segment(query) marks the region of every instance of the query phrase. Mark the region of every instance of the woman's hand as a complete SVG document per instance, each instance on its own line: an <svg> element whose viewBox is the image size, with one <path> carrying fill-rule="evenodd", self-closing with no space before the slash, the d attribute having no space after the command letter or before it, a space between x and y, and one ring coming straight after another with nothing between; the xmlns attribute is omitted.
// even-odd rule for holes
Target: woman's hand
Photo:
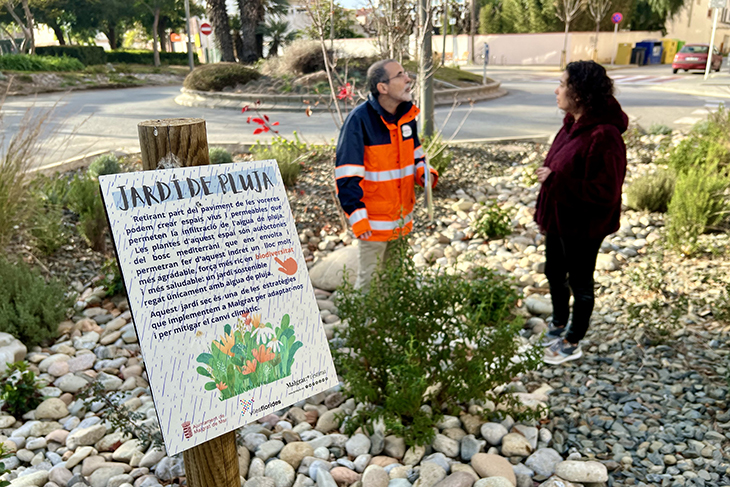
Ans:
<svg viewBox="0 0 730 487"><path fill-rule="evenodd" d="M548 167L540 167L535 172L540 183L544 183L552 172Z"/></svg>

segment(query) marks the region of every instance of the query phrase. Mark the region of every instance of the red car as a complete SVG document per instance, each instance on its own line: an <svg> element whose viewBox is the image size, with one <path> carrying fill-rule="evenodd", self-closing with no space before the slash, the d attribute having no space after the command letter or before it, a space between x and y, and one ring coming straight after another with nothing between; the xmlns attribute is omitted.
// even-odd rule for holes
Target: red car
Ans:
<svg viewBox="0 0 730 487"><path fill-rule="evenodd" d="M685 72L691 70L705 70L708 57L709 44L685 44L675 56L672 65L673 73L677 73L682 68ZM722 57L717 49L713 47L713 51L711 65L712 70L719 72L722 64Z"/></svg>

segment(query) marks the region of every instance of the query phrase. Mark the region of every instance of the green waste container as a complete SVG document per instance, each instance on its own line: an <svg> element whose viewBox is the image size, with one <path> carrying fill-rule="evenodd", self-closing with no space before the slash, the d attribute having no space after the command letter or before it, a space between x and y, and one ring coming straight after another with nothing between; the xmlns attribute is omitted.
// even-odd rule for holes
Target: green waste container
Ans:
<svg viewBox="0 0 730 487"><path fill-rule="evenodd" d="M620 65L626 65L630 64L632 45L631 43L619 43L616 54L615 64Z"/></svg>

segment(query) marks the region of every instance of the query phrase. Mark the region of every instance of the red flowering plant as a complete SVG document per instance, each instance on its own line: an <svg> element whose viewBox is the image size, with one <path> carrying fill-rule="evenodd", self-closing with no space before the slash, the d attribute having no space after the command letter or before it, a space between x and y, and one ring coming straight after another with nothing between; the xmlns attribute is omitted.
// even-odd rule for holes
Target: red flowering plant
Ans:
<svg viewBox="0 0 730 487"><path fill-rule="evenodd" d="M279 125L279 121L271 122L267 114L262 114L259 109L261 103L258 99L252 107L247 105L242 108L242 113L246 113L253 110L257 116L249 115L247 119L248 124L254 123L259 126L254 130L253 135L257 135L263 133L271 132L275 134L279 134L278 130L272 128Z"/></svg>

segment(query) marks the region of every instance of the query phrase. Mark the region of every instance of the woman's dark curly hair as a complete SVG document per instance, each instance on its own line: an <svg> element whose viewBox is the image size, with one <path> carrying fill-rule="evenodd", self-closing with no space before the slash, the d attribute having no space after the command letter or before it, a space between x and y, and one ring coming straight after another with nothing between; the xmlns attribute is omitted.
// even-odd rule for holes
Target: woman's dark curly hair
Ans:
<svg viewBox="0 0 730 487"><path fill-rule="evenodd" d="M567 85L574 98L576 104L585 111L591 111L605 107L614 93L614 86L613 81L608 76L604 67L599 64L592 61L578 61L567 64L566 71L568 75Z"/></svg>

